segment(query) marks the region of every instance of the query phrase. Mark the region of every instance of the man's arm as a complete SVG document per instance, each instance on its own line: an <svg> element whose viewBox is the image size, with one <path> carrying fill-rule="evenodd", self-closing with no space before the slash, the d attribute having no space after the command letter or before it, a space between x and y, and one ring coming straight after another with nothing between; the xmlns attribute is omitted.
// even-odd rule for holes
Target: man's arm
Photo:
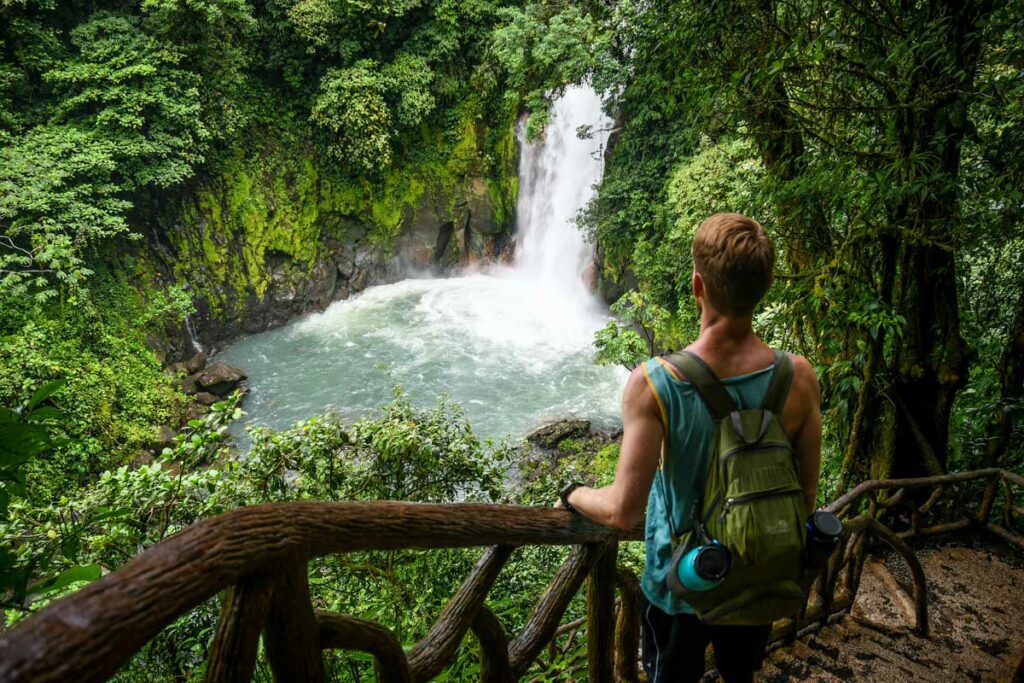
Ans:
<svg viewBox="0 0 1024 683"><path fill-rule="evenodd" d="M620 455L613 484L599 489L580 487L571 492L568 501L579 513L603 525L628 530L634 528L644 517L648 495L659 460L664 432L656 399L647 383L642 367L637 367L630 376L624 393L622 410L624 431Z"/></svg>
<svg viewBox="0 0 1024 683"><path fill-rule="evenodd" d="M816 509L816 496L820 473L822 434L822 419L820 409L820 386L813 368L807 360L798 356L794 356L794 387L798 392L797 408L803 417L802 423L791 439L799 464L800 481L807 513L811 514Z"/></svg>

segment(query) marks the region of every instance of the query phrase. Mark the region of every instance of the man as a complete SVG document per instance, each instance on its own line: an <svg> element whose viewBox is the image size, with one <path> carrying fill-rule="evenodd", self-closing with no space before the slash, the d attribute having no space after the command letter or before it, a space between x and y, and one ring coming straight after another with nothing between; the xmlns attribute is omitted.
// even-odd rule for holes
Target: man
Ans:
<svg viewBox="0 0 1024 683"><path fill-rule="evenodd" d="M642 581L643 664L652 683L700 680L704 672L704 652L711 642L718 671L728 683L750 681L760 665L771 626L718 626L705 624L695 616L691 607L668 590L665 580L672 552L668 513L679 533L691 528L690 510L703 489L703 479L716 422L696 391L678 369L659 357L632 371L623 398L624 435L614 483L599 490L577 485L566 487L560 503L601 524L630 530L643 519L646 506L646 561ZM774 352L755 335L751 323L755 307L771 285L775 251L760 223L737 213L720 213L703 221L693 240L692 292L701 316L700 337L686 349L704 359L742 409L759 407L774 370ZM796 452L807 514L814 510L820 464L821 425L819 384L812 367L803 357L793 356L794 377L782 415L782 424Z"/></svg>

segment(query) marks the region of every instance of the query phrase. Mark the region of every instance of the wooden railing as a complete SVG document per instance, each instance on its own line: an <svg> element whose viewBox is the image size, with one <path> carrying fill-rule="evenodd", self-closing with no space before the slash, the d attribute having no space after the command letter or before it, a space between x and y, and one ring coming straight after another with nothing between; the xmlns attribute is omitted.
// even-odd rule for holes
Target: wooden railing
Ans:
<svg viewBox="0 0 1024 683"><path fill-rule="evenodd" d="M319 681L325 678L321 650L336 648L372 653L380 681L428 681L450 664L468 631L480 641L482 681L515 681L564 634L572 641L585 626L590 681L637 681L640 587L635 575L616 565L618 541L642 539L642 532L617 533L562 510L476 504L356 503L292 502L240 508L196 524L150 548L120 569L53 603L0 637L0 681L99 681L112 675L165 626L224 590L224 597L206 668L207 681L249 681L254 671L260 634L271 672L280 681ZM876 540L893 548L909 564L915 581L916 631L927 633L926 580L906 538L971 528L987 531L1023 549L1024 539L1014 531L1014 516L1023 512L1014 502L1014 488L1024 487L1024 477L996 469L921 479L864 482L828 507L847 521L843 544L818 582L805 613L775 624L776 646L847 611L855 598L866 553ZM344 615L315 611L310 600L306 563L319 556L365 550L427 549L485 546L482 556L423 639L406 652L392 632L378 624ZM515 547L540 544L573 546L518 635L512 640L486 604L487 595ZM566 607L588 577L586 619L561 625ZM909 529L894 533L885 516L905 515ZM963 502L980 487L978 509L969 512ZM1002 491L1002 519L990 521L998 492Z"/></svg>
<svg viewBox="0 0 1024 683"><path fill-rule="evenodd" d="M827 568L815 583L808 606L797 618L783 620L775 624L773 634L776 645L787 643L846 612L855 600L865 560L869 551L880 545L885 545L902 558L910 571L913 583L914 623L911 629L919 635L928 635L927 583L921 564L908 543L911 539L955 532L972 531L995 536L1020 550L1024 550L1024 538L1015 531L1014 516L1024 514L1024 509L1014 503L1014 488L1024 489L1024 477L1002 469L987 469L961 473L920 478L864 481L825 508L843 519L845 528L840 550L833 555ZM1001 517L993 523L992 515L997 495L1001 490L1003 495Z"/></svg>

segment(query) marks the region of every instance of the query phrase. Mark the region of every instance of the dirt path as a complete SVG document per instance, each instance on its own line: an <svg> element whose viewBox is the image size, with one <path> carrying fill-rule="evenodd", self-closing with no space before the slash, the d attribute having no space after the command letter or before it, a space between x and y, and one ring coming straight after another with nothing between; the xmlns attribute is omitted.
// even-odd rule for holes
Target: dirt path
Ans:
<svg viewBox="0 0 1024 683"><path fill-rule="evenodd" d="M913 623L909 590L909 573L898 559L876 560L867 563L857 601L847 618L794 645L769 654L760 679L765 683L780 683L784 681L932 681L944 683L958 681L1005 681L1024 680L1024 635L1024 569L1020 561L988 546L968 547L942 546L917 552L928 580L930 635L926 639L909 633L906 627Z"/></svg>

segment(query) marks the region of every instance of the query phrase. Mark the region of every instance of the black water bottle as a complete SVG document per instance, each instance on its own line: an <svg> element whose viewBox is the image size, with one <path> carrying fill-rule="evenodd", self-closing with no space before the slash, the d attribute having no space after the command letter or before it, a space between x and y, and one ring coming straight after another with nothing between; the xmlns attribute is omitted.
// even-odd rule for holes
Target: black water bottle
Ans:
<svg viewBox="0 0 1024 683"><path fill-rule="evenodd" d="M841 520L831 512L821 510L814 513L807 519L806 526L807 532L806 536L805 553L807 564L812 567L824 567L831 555L838 546L843 532L843 525Z"/></svg>

